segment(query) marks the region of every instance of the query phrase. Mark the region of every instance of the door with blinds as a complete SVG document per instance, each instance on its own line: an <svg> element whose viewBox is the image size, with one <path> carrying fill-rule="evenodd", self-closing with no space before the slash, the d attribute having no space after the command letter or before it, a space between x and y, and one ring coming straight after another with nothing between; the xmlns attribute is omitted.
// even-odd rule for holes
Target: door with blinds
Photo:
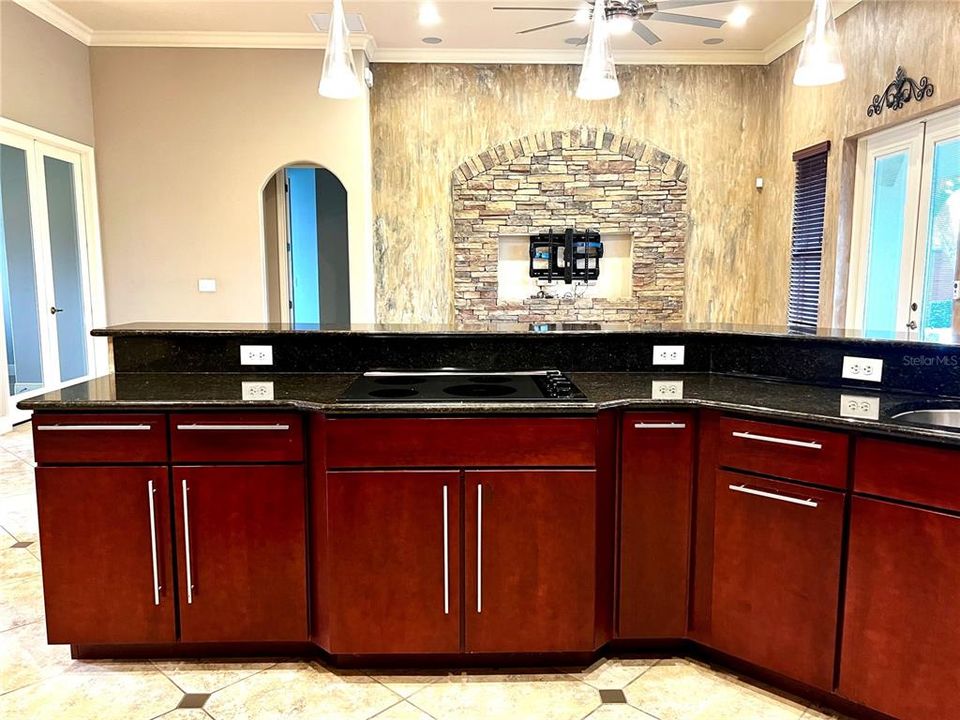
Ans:
<svg viewBox="0 0 960 720"><path fill-rule="evenodd" d="M958 239L960 235L960 110L956 109L860 139L858 147L853 240L848 287L848 325L870 336L891 337L905 333L923 340L948 341L960 330Z"/></svg>

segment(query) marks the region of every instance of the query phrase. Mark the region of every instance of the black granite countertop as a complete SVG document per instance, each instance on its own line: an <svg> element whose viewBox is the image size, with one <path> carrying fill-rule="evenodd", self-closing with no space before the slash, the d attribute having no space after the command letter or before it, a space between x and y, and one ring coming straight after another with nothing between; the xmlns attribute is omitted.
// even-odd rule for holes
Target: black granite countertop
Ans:
<svg viewBox="0 0 960 720"><path fill-rule="evenodd" d="M916 394L862 391L712 373L582 373L569 374L586 396L584 400L557 402L523 402L337 403L337 399L357 376L350 373L286 374L188 373L130 373L104 376L20 402L19 407L39 411L245 409L288 407L337 415L378 414L481 415L502 414L591 414L610 408L650 409L700 407L803 423L960 445L960 432L904 423L891 417L901 411L922 407L958 405L956 400ZM880 412L878 421L842 417L841 394L869 395L880 399ZM667 400L652 399L652 380L683 380L683 398ZM273 382L274 400L243 401L242 396L243 381Z"/></svg>

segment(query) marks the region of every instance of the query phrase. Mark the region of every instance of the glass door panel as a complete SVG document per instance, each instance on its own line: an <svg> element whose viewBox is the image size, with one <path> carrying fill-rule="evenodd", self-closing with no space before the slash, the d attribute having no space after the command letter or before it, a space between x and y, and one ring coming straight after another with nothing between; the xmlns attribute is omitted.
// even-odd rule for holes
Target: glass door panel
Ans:
<svg viewBox="0 0 960 720"><path fill-rule="evenodd" d="M49 233L53 304L48 311L55 316L60 378L60 382L68 382L88 375L88 333L83 244L77 201L76 164L44 154L43 163Z"/></svg>
<svg viewBox="0 0 960 720"><path fill-rule="evenodd" d="M23 148L0 144L0 249L0 272L6 358L6 366L3 370L10 395L14 396L38 390L44 386L41 320L39 313L37 279L27 166L27 153Z"/></svg>

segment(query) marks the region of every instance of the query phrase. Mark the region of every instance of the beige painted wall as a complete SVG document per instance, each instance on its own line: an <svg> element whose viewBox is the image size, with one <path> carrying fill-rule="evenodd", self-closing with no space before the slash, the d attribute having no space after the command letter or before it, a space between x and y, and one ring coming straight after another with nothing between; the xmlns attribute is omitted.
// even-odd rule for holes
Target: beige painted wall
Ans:
<svg viewBox="0 0 960 720"><path fill-rule="evenodd" d="M86 46L9 0L3 0L0 4L0 116L88 145L94 143L94 120L91 93L90 54Z"/></svg>
<svg viewBox="0 0 960 720"><path fill-rule="evenodd" d="M323 51L279 50L95 48L91 50L102 234L109 321L259 321L266 318L263 249L261 230L262 187L279 167L300 161L320 164L338 175L348 192L352 310L358 322L373 320L373 262L371 234L369 100L367 94L353 101L330 101L316 95ZM200 277L216 277L219 291L209 294L197 292Z"/></svg>
<svg viewBox="0 0 960 720"><path fill-rule="evenodd" d="M845 83L821 88L800 88L791 83L800 48L796 48L767 67L769 95L765 96L766 138L764 164L767 183L763 191L760 231L754 241L762 247L768 262L762 270L777 280L768 287L768 306L786 308L794 172L792 152L829 139L833 143L828 161L828 178L824 238L824 260L821 287L821 325L843 325L844 317L855 153L852 141L845 151L844 141L960 102L960 3L946 0L865 0L836 21L848 75ZM898 64L915 80L926 74L935 86L935 95L920 102L909 102L898 112L886 110L873 118L866 117L866 106L893 80Z"/></svg>
<svg viewBox="0 0 960 720"><path fill-rule="evenodd" d="M574 97L578 68L570 66L492 65L376 65L372 104L378 319L383 322L450 321L453 316L453 249L451 237L451 174L463 160L494 145L533 133L584 126L607 127L627 137L648 141L689 166L688 202L690 222L687 251L687 318L696 321L776 321L780 313L767 302L774 294L763 248L754 244L759 199L753 183L760 170L762 112L758 106L767 89L762 67L708 66L635 66L618 68L622 90L621 98L606 102L582 102Z"/></svg>

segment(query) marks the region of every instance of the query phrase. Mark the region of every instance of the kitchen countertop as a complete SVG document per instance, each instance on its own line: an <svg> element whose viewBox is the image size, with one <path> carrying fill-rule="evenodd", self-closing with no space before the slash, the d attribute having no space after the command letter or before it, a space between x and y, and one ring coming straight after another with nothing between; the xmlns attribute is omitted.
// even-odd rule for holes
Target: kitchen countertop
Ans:
<svg viewBox="0 0 960 720"><path fill-rule="evenodd" d="M543 415L593 414L601 410L616 408L650 409L700 407L844 429L878 433L960 446L960 432L904 423L891 418L896 413L921 407L958 406L958 401L916 394L862 391L714 373L581 373L568 374L586 396L583 400L556 402L521 402L337 403L337 399L358 375L350 373L289 374L192 373L131 373L108 375L22 401L18 407L40 411L99 411L148 409L163 410L246 409L286 407L335 415L377 414L462 415L530 414ZM840 395L857 393L880 398L879 420L845 418L840 415ZM274 382L274 400L243 401L241 386L241 381ZM683 380L683 398L662 400L651 398L651 384L653 380Z"/></svg>

